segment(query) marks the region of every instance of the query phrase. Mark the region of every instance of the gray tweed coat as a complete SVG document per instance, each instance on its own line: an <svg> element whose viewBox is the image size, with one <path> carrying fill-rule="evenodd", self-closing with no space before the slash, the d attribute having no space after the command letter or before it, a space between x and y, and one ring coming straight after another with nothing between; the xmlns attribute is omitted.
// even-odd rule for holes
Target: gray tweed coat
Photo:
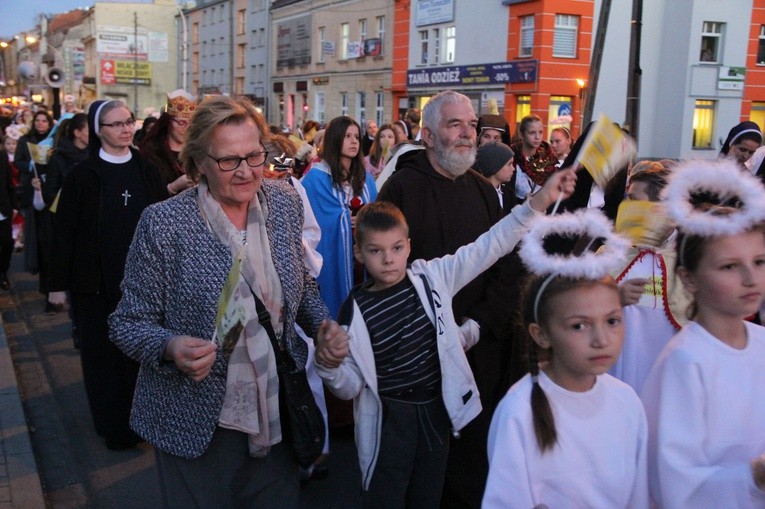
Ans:
<svg viewBox="0 0 765 509"><path fill-rule="evenodd" d="M142 437L162 451L185 458L197 458L207 449L217 424L224 398L227 364L220 351L209 376L198 384L178 370L172 362L161 361L161 349L172 335L186 335L201 338L213 338L217 301L232 263L230 251L208 229L197 206L197 187L175 197L147 208L141 217L129 252L122 287L122 299L110 319L110 339L127 355L141 363L130 420L131 427ZM294 332L294 322L298 323L310 336L314 336L322 320L328 317L328 311L320 296L315 280L309 276L304 266L301 239L303 216L302 202L293 188L284 181L263 180L261 188L270 212L266 223L274 263L282 284L285 303L284 345L298 367L304 369L307 353L307 346Z"/></svg>

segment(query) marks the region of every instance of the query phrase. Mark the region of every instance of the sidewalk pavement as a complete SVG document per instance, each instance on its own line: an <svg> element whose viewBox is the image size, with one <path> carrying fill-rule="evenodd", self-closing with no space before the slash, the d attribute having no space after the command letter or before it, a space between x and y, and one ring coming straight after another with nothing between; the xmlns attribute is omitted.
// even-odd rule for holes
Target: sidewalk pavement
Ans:
<svg viewBox="0 0 765 509"><path fill-rule="evenodd" d="M45 507L43 493L20 395L16 376L4 327L0 327L0 509L39 509Z"/></svg>

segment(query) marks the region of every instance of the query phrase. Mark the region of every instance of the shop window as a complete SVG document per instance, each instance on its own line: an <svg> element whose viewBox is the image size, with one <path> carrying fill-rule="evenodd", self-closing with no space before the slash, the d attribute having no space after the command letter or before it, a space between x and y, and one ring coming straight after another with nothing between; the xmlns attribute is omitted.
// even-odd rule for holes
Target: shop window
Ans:
<svg viewBox="0 0 765 509"><path fill-rule="evenodd" d="M385 39L386 25L385 20L385 16L380 16L376 18L377 22L377 30L378 38L380 38L382 48L384 48Z"/></svg>
<svg viewBox="0 0 765 509"><path fill-rule="evenodd" d="M323 26L318 28L319 41L318 56L317 63L324 63L324 48L326 37L326 30Z"/></svg>
<svg viewBox="0 0 765 509"><path fill-rule="evenodd" d="M765 102L752 102L752 105L749 120L756 123L760 126L761 130L765 125Z"/></svg>
<svg viewBox="0 0 765 509"><path fill-rule="evenodd" d="M237 11L237 34L242 36L245 32L245 22L246 18L245 13L246 13L245 8Z"/></svg>
<svg viewBox="0 0 765 509"><path fill-rule="evenodd" d="M427 29L419 31L420 43L420 56L419 61L420 65L438 65L442 63L453 63L455 58L456 46L456 29L453 25L447 27L443 27Z"/></svg>
<svg viewBox="0 0 765 509"><path fill-rule="evenodd" d="M444 29L445 40L444 63L453 63L455 59L456 41L456 27L452 26Z"/></svg>
<svg viewBox="0 0 765 509"><path fill-rule="evenodd" d="M710 100L696 100L693 119L693 133L692 148L697 149L712 149L712 142L714 123L714 118L716 101Z"/></svg>
<svg viewBox="0 0 765 509"><path fill-rule="evenodd" d="M555 17L553 52L553 57L575 58L577 49L577 38L579 17L574 15L556 14Z"/></svg>
<svg viewBox="0 0 765 509"><path fill-rule="evenodd" d="M722 40L724 33L724 23L704 21L703 25L701 37L700 62L715 64L720 63L722 46Z"/></svg>
<svg viewBox="0 0 765 509"><path fill-rule="evenodd" d="M516 130L520 122L523 118L531 113L531 95L520 95L516 97Z"/></svg>
<svg viewBox="0 0 765 509"><path fill-rule="evenodd" d="M315 94L314 109L314 115L315 119L322 125L325 121L325 92L318 92Z"/></svg>
<svg viewBox="0 0 765 509"><path fill-rule="evenodd" d="M519 56L524 57L528 57L532 55L534 35L534 18L533 14L528 16L524 16L520 18L520 23L521 27L520 32L520 37Z"/></svg>
<svg viewBox="0 0 765 509"><path fill-rule="evenodd" d="M357 92L357 104L356 119L361 126L364 126L366 122L366 92Z"/></svg>
<svg viewBox="0 0 765 509"><path fill-rule="evenodd" d="M548 121L547 136L548 139L553 128L564 127L570 131L571 130L573 97L569 96L551 96L548 112Z"/></svg>
<svg viewBox="0 0 765 509"><path fill-rule="evenodd" d="M384 92L376 92L376 114L375 118L376 122L379 126L383 124L384 106Z"/></svg>
<svg viewBox="0 0 765 509"><path fill-rule="evenodd" d="M246 47L246 43L242 43L237 46L237 68L244 68L245 66Z"/></svg>
<svg viewBox="0 0 765 509"><path fill-rule="evenodd" d="M349 23L342 23L340 33L340 60L346 60L348 55L349 31Z"/></svg>
<svg viewBox="0 0 765 509"><path fill-rule="evenodd" d="M420 34L420 45L421 49L420 64L426 65L428 63L429 41L429 30L422 30L418 33Z"/></svg>

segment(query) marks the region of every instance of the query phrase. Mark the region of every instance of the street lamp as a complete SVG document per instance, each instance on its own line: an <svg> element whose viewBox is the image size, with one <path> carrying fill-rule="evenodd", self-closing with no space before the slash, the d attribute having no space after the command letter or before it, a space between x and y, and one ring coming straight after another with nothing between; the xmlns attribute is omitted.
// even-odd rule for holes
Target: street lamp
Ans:
<svg viewBox="0 0 765 509"><path fill-rule="evenodd" d="M584 108L587 98L587 84L586 80L577 77L576 82L580 89L579 94L579 104L580 128L579 134L580 136L584 129L583 122L584 124L584 116L583 112Z"/></svg>

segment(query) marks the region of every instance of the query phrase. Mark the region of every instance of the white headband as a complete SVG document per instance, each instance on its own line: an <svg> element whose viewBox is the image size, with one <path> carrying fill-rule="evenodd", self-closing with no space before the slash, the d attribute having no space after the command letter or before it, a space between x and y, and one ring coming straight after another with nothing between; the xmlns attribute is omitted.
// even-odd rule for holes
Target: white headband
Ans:
<svg viewBox="0 0 765 509"><path fill-rule="evenodd" d="M629 247L629 242L614 233L610 221L599 211L592 209L583 209L575 212L537 218L520 247L519 254L524 264L532 272L540 276L548 275L534 298L534 319L538 322L537 313L542 294L551 281L558 276L576 279L598 280L609 275L622 267L626 252ZM550 254L546 252L543 245L545 238L551 235L558 235L572 237L586 237L590 239L587 247L581 255L568 255ZM596 239L603 239L604 245L594 253L589 248Z"/></svg>
<svg viewBox="0 0 765 509"><path fill-rule="evenodd" d="M97 135L100 133L100 123L99 119L102 109L108 104L114 102L120 102L113 98L112 100L107 100L101 103L98 107L95 113L94 122L94 130Z"/></svg>
<svg viewBox="0 0 765 509"><path fill-rule="evenodd" d="M736 134L729 142L729 146L734 144L735 141L743 135L747 133L757 133L759 136L761 141L763 138L762 133L757 129L746 129Z"/></svg>

